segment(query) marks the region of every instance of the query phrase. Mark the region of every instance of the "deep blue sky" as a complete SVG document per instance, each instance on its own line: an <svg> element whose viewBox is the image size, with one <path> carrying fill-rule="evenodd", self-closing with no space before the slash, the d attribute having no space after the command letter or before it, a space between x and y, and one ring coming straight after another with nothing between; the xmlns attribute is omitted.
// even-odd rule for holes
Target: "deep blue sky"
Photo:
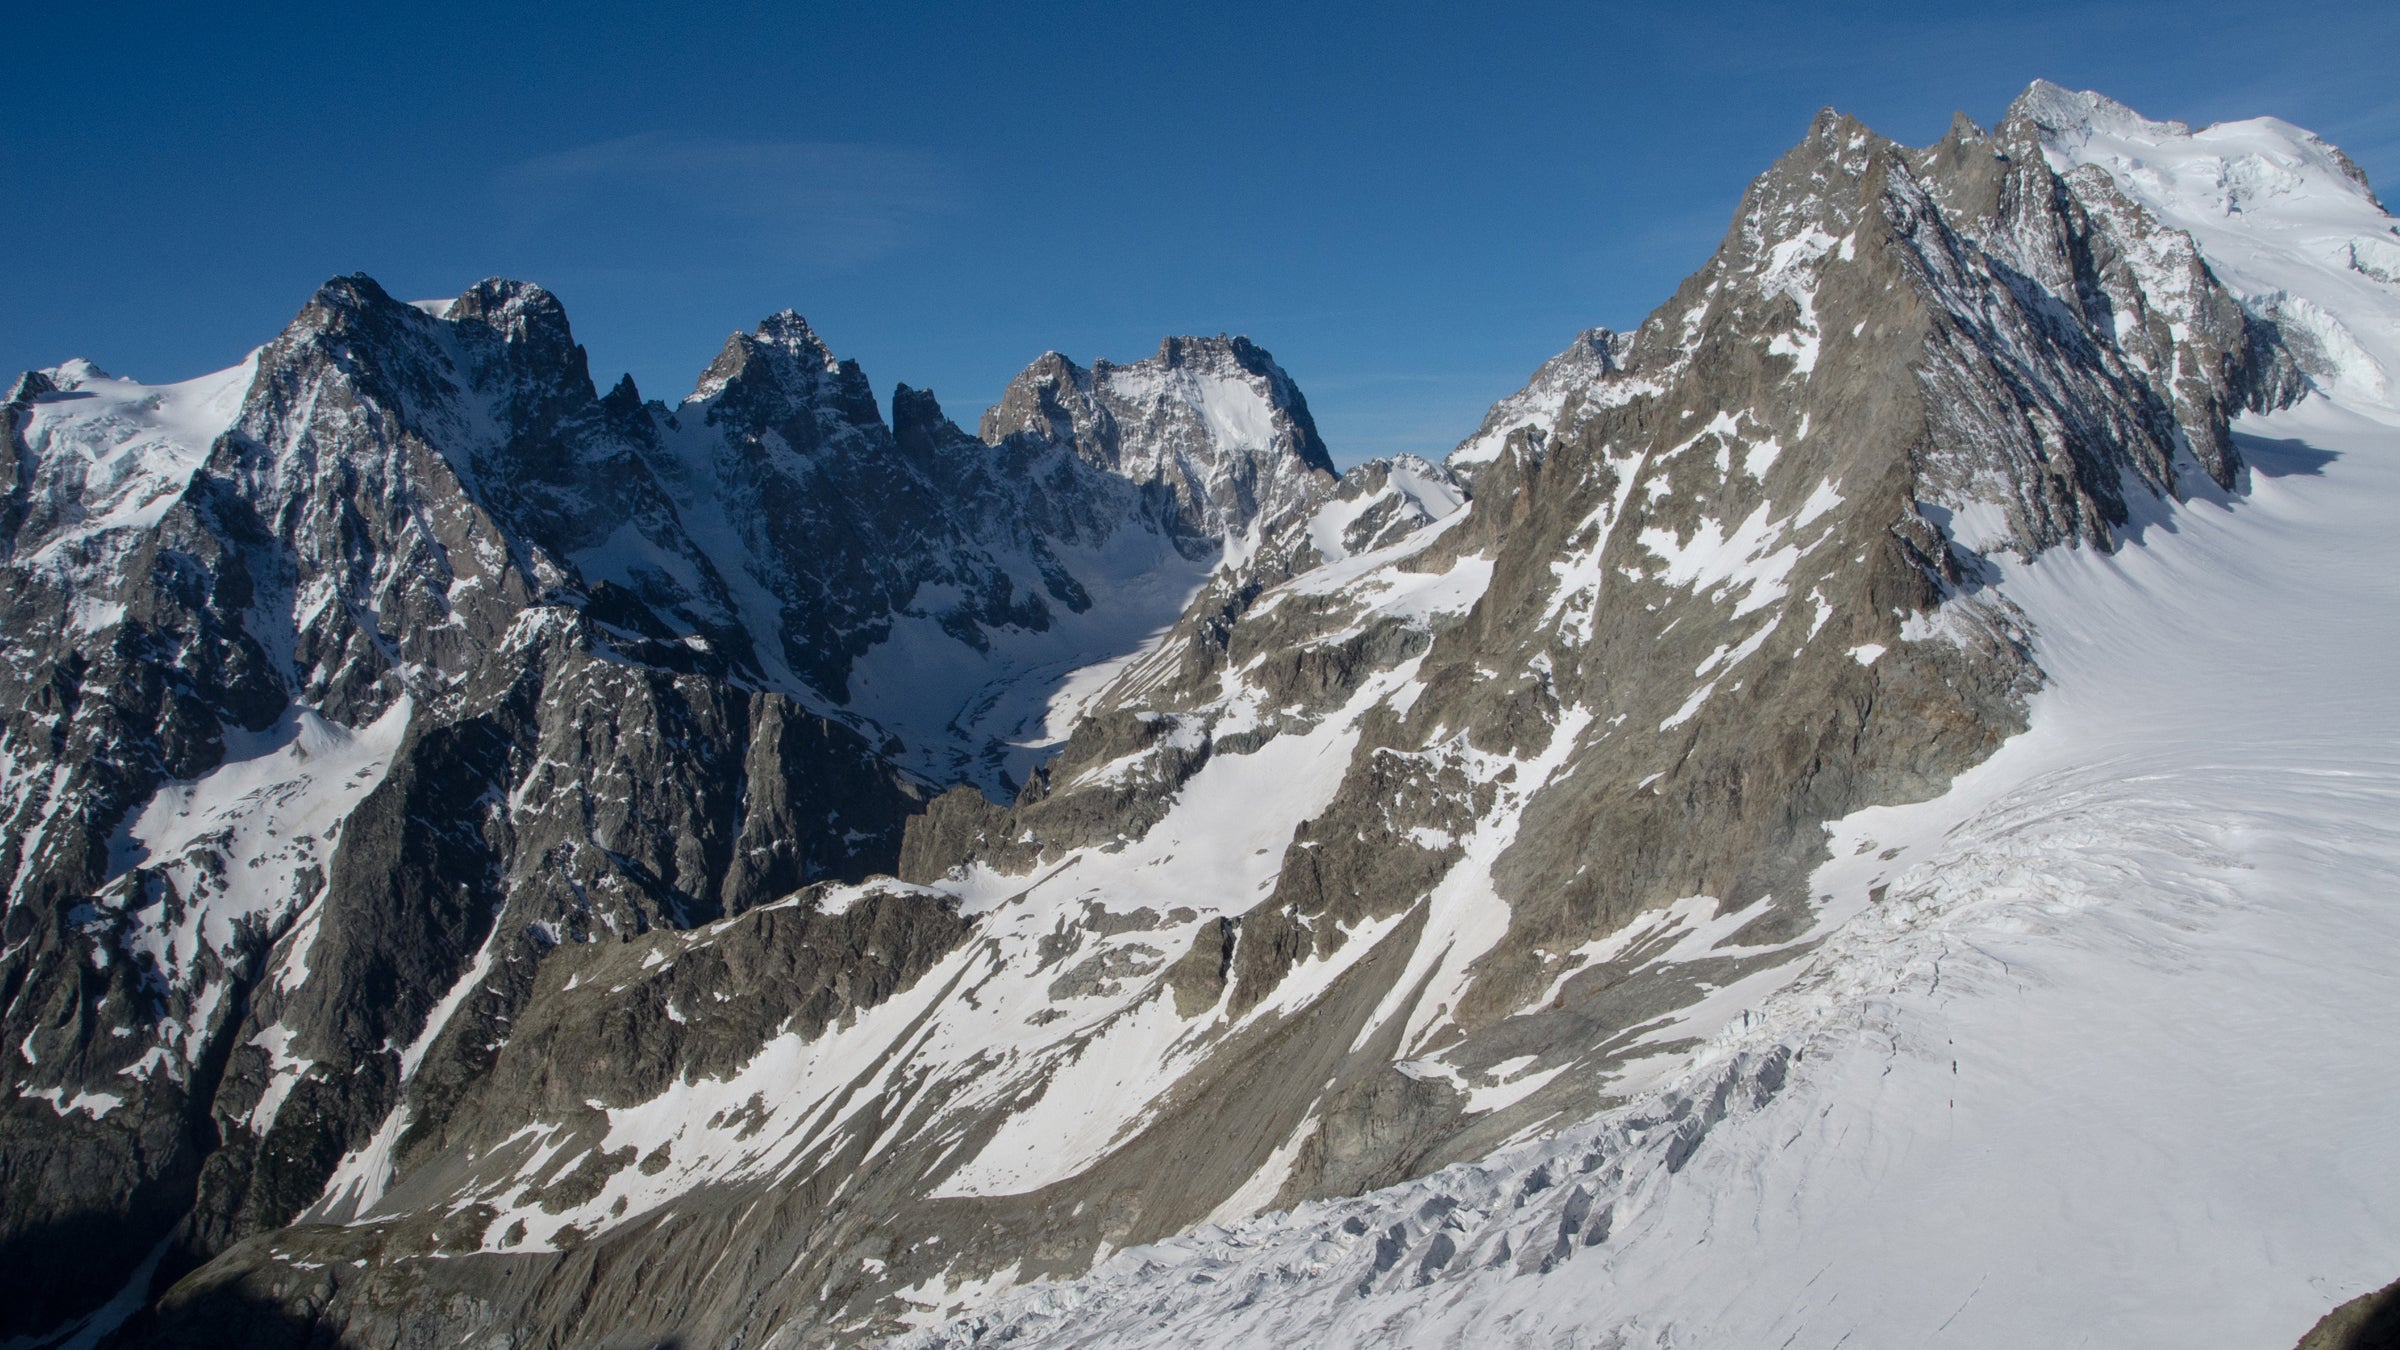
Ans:
<svg viewBox="0 0 2400 1350"><path fill-rule="evenodd" d="M78 355L154 382L221 368L270 338L326 276L363 269L406 298L447 295L490 273L532 278L560 293L603 383L629 369L648 395L678 399L729 332L789 304L877 382L932 386L968 427L1011 374L1044 350L1136 360L1168 332L1247 332L1300 380L1339 459L1446 449L1582 326L1633 324L1714 246L1744 185L1831 103L1912 144L1937 138L1955 107L1989 124L2033 76L2102 90L2151 115L2200 122L2272 112L2335 139L2388 191L2400 188L2400 4L1973 4L1516 5L1122 4L559 5L528 13L489 1L385 7L39 6L11 13L1 91L0 364L13 371Z"/></svg>

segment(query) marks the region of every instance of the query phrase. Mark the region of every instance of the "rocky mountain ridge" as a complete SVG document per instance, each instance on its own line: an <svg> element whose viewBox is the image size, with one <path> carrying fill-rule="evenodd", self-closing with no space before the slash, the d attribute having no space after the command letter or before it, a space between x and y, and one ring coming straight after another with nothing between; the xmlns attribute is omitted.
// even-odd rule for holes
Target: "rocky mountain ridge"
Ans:
<svg viewBox="0 0 2400 1350"><path fill-rule="evenodd" d="M1778 943L1768 900L1736 911L1702 895L1647 909L1581 954L1602 981L1553 985L1569 1007L1689 970L1706 983L1646 1007L1621 1003L1591 1029L1628 1045L1603 1104L1395 1183L1341 1189L1113 1254L1087 1276L960 1300L958 1318L896 1339L893 1345L1642 1344L2288 1345L2359 1333L2400 1251L2378 1197L2400 1182L2400 1152L2380 1142L2389 1089L2348 1073L2388 1037L2389 970L2370 958L2392 941L2400 709L2354 616L2390 611L2389 519L2400 494L2400 411L2386 378L2400 366L2400 292L2355 261L2400 232L2338 150L2273 118L2203 128L2149 121L2106 99L2036 84L1989 137L1967 124L1932 151L1893 151L1880 241L1850 218L1825 253L1887 251L1937 299L1920 387L1953 403L1912 448L1921 522L1937 527L1969 597L2039 663L2025 731L1921 799L1826 820L1805 934ZM2024 491L1999 466L2058 426L2134 457L2171 446L2170 475L2121 466L2123 516L2098 492ZM2109 355L2138 370L2190 440L2117 439L2067 380L2110 379ZM1815 379L1876 326L1829 267L1796 310L1820 316ZM2192 415L2234 408L2231 486L2217 486ZM1953 215L1990 162L1974 148L1995 140L2010 170L1982 200L2020 203L1996 218ZM1573 420L1536 427L1553 458L1624 399L1602 385ZM2023 346L2011 301L2064 338L2063 351ZM2182 386L2193 369L2246 372L2247 390ZM1909 649L1878 643L1849 654L1877 674ZM2009 398L1964 371L1996 355ZM2082 514L2104 530L2044 547ZM1752 740L1769 746L1787 723L1759 715ZM1912 616L1900 645L1943 632ZM2083 350L2084 376L2043 370ZM1997 412L1986 437L1955 438Z"/></svg>
<svg viewBox="0 0 2400 1350"><path fill-rule="evenodd" d="M1184 434L1173 445L1184 488L1227 480L1226 504L1187 520L1175 494L1025 437L994 447L958 433L927 394L902 388L888 430L862 376L787 312L732 340L679 409L643 403L627 381L600 396L555 299L535 285L487 281L447 304L402 305L361 276L328 283L277 340L226 374L152 390L77 363L22 378L10 393L7 810L7 1015L21 1068L8 1124L9 1267L27 1281L19 1331L103 1298L172 1227L170 1262L187 1262L249 1232L381 1193L375 1160L440 1124L453 1097L489 1069L548 952L742 912L815 879L889 870L915 799L965 773L1006 777L1003 736L1041 732L1045 672L1171 618L1261 481L1294 498L1331 487L1320 466L1271 461L1314 436L1289 380L1248 343L1194 338L1183 351L1238 360L1257 444ZM985 729L938 705L886 725L872 685L878 659L1006 689L1035 720ZM326 1192L348 1154L348 1191Z"/></svg>

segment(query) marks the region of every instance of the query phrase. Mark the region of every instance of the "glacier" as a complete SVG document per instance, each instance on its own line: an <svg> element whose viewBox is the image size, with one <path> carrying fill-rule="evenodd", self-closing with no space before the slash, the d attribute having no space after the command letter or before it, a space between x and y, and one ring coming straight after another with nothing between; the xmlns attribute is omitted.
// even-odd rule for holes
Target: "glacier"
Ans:
<svg viewBox="0 0 2400 1350"><path fill-rule="evenodd" d="M2295 407L2238 418L2241 484L2137 509L2115 550L2059 549L2003 561L1991 589L2023 612L2048 685L2032 699L2028 728L1930 802L1863 810L1827 826L1832 858L1814 874L1817 926L1790 959L1700 999L1654 1040L1700 1039L1623 1069L1626 1106L1402 1186L1238 1220L1118 1253L1087 1276L958 1304L894 1346L1708 1346L2287 1345L2331 1306L2386 1285L2400 1267L2400 1140L2385 1063L2400 1026L2389 955L2400 947L2400 575L2386 564L2400 507L2400 286L2375 268L2400 232L2337 150L2274 118L2194 128L2147 120L2103 98L2038 84L2024 100L2061 175L2092 165L2198 248L2245 306L2303 334L2313 392ZM1659 915L1660 961L1687 960L1732 935L1707 910Z"/></svg>

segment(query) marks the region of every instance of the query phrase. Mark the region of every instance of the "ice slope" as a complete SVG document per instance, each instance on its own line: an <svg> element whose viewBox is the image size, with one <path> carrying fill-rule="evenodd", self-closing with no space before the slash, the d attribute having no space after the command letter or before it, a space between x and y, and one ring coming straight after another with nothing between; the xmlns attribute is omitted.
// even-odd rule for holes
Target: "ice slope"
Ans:
<svg viewBox="0 0 2400 1350"><path fill-rule="evenodd" d="M2311 133L2272 117L2217 124L2195 131L2181 123L2151 121L2098 95L2037 84L2024 103L2045 130L2044 149L2055 170L2090 164L2105 170L2121 190L2194 238L2218 278L2256 312L2273 319L2313 365L2311 376L2326 395L2380 420L2395 406L2400 339L2388 314L2400 300L2400 233L2346 156Z"/></svg>
<svg viewBox="0 0 2400 1350"><path fill-rule="evenodd" d="M1628 1106L1558 1135L1394 1189L1124 1252L1081 1282L1026 1287L904 1344L1129 1345L2207 1346L2289 1345L2323 1312L2400 1271L2400 1144L2386 1064L2400 1018L2400 752L2400 597L2388 524L2400 510L2400 418L2388 382L2400 365L2400 288L2350 260L2378 258L2393 224L2322 142L2271 120L2192 130L2143 120L2102 99L2039 87L2029 99L2057 168L2095 163L2166 223L2191 233L2225 282L2257 311L2307 325L2316 392L2299 406L2238 425L2249 471L2239 493L2144 507L2114 553L2063 549L2003 564L1997 591L2027 614L2050 684L2033 705L2030 728L1932 802L1863 812L1833 827L1833 860L1817 873L1821 940L1792 961L1703 1000L1649 1039L1705 1041L1627 1069ZM1685 929L1663 960L1708 949L1704 903L1657 921Z"/></svg>
<svg viewBox="0 0 2400 1350"><path fill-rule="evenodd" d="M131 537L156 525L188 485L216 438L232 426L257 368L255 351L238 366L180 383L154 386L107 374L88 361L76 360L39 373L57 392L31 405L20 431L40 476L27 495L54 504L55 518L38 522L42 542L24 558L23 565L42 570L74 570L107 546L95 542L111 536ZM102 628L115 617L88 607L75 618L84 630Z"/></svg>

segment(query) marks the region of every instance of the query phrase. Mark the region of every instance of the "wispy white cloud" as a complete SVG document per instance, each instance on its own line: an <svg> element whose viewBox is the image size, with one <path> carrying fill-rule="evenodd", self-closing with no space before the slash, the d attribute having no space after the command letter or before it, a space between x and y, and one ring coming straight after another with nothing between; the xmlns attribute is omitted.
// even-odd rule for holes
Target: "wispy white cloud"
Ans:
<svg viewBox="0 0 2400 1350"><path fill-rule="evenodd" d="M595 143L521 161L501 171L494 183L502 219L519 243L592 261L623 260L642 268L741 261L846 268L888 256L924 239L936 221L962 202L956 176L942 160L918 150L869 144L789 141L746 141L645 133Z"/></svg>

